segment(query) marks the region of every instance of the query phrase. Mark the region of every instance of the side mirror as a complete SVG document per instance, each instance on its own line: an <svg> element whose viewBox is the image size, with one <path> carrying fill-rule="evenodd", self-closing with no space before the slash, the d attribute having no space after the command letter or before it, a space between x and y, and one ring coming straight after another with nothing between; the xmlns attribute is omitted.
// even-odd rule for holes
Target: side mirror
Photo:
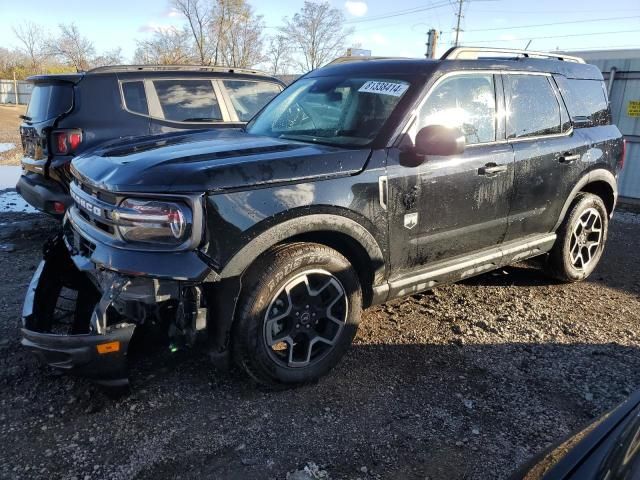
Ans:
<svg viewBox="0 0 640 480"><path fill-rule="evenodd" d="M465 148L465 136L459 129L446 127L441 125L429 125L419 130L415 139L415 146L414 150L417 155L424 156L434 155L437 156L447 156L460 154L464 152Z"/></svg>

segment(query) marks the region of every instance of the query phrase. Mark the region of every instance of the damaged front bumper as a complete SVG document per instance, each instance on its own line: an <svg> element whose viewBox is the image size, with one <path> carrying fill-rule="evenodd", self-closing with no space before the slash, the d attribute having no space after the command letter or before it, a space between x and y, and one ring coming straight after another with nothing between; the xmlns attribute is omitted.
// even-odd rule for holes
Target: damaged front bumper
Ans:
<svg viewBox="0 0 640 480"><path fill-rule="evenodd" d="M197 331L206 328L206 310L200 307L197 287L172 280L127 276L111 271L98 268L84 257L71 254L69 245L60 236L46 243L44 256L30 283L23 309L22 345L32 351L43 362L57 369L81 374L107 386L123 386L128 384L127 356L135 331L155 329L164 332L163 339L183 344L194 343Z"/></svg>

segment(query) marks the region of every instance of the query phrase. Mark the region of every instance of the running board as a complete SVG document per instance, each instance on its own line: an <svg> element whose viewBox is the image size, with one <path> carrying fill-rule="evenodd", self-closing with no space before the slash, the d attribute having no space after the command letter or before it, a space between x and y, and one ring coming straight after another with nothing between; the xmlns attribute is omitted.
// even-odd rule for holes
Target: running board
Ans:
<svg viewBox="0 0 640 480"><path fill-rule="evenodd" d="M378 292L373 296L379 301L385 301L430 289L438 285L451 283L477 275L548 252L553 246L556 239L556 233L538 235L503 244L499 246L454 259L440 262L412 275L388 282L388 293L385 300L380 297L385 297L383 291ZM386 284L381 290L386 289Z"/></svg>

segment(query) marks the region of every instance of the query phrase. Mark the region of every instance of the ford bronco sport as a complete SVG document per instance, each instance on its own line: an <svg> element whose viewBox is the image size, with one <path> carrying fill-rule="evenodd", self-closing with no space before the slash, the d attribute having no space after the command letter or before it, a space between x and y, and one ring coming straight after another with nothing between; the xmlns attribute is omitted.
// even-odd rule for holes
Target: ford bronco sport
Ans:
<svg viewBox="0 0 640 480"><path fill-rule="evenodd" d="M103 146L76 158L71 165L73 206L67 212L61 234L49 242L28 291L23 314L23 344L56 368L78 370L108 384L126 384L125 360L131 339L160 332L172 349L203 342L217 366L232 360L262 385L285 386L315 380L334 366L352 343L363 308L533 257L542 256L548 272L567 283L586 279L601 258L617 196L616 176L624 157L622 135L612 123L600 70L576 58L529 52L459 48L448 51L441 60L385 59L330 65L307 74L286 89L243 128L172 134Z"/></svg>
<svg viewBox="0 0 640 480"><path fill-rule="evenodd" d="M36 75L27 79L34 84L30 102L20 130L24 155L22 162L23 173L16 187L28 203L42 211L61 218L72 201L69 192L71 159L105 141L122 138L164 133L177 130L230 127L240 127L285 87L280 80L255 71L217 67L183 66L148 66L117 66L101 67L75 74Z"/></svg>

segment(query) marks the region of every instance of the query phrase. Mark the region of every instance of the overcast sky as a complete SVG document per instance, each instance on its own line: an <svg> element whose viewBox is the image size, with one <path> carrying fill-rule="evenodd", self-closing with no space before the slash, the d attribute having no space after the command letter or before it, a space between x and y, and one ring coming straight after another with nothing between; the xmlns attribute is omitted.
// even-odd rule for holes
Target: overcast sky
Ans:
<svg viewBox="0 0 640 480"><path fill-rule="evenodd" d="M640 2L636 0L570 0L562 2L555 0L468 0L464 2L462 25L464 30L462 38L464 44L524 48L531 39L531 50L563 49L568 50L584 49L640 47ZM136 39L146 38L155 29L181 24L181 19L170 9L168 0L67 0L55 2L48 0L0 0L0 46L9 47L17 46L11 26L27 19L54 31L58 23L75 22L83 34L93 40L98 53L121 46L126 61L130 59L136 47ZM457 7L455 0L330 0L331 4L344 12L349 26L355 29L348 46L359 44L363 48L372 50L374 55L423 56L425 49L426 31L432 27L442 32L439 54L450 45ZM268 34L276 32L283 16L290 16L302 6L302 0L249 0L256 12L264 17Z"/></svg>

